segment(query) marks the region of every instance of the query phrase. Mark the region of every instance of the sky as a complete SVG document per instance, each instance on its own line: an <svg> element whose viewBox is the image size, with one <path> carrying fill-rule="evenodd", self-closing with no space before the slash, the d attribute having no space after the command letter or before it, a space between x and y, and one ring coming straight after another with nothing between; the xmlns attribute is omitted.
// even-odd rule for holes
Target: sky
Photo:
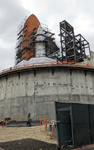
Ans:
<svg viewBox="0 0 94 150"><path fill-rule="evenodd" d="M35 14L37 18L38 18L40 22L48 26L52 33L55 33L55 40L58 46L60 47L60 38L58 35L60 31L59 26L59 22L63 21L64 20L68 21L74 28L75 35L80 33L84 36L86 40L90 43L90 47L91 51L94 51L94 4L94 0L0 0L0 71L14 66L15 64L15 49L17 40L17 28L26 16L28 17L32 14Z"/></svg>

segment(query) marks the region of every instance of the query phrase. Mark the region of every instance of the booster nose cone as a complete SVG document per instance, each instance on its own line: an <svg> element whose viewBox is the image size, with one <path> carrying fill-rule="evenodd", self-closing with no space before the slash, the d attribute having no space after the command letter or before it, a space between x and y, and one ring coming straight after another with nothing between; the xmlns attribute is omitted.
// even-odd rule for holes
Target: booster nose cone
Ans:
<svg viewBox="0 0 94 150"><path fill-rule="evenodd" d="M38 21L37 17L33 14L29 16L26 21L24 25L23 32L22 47L23 51L22 52L22 59L28 60L32 57L35 57L35 53L34 48L33 46L33 51L30 51L30 45L31 39L34 35L34 33L35 35L37 31L40 24L39 19Z"/></svg>

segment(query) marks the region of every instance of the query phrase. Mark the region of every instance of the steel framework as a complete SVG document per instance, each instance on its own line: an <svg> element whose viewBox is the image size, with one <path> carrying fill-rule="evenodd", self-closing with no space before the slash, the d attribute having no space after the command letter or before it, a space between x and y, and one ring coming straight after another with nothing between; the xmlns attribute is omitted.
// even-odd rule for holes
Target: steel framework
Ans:
<svg viewBox="0 0 94 150"><path fill-rule="evenodd" d="M89 56L90 54L90 49L89 42L80 34L79 34L75 36L75 49L76 55L76 59L80 61L83 61L86 56L86 51L89 51Z"/></svg>
<svg viewBox="0 0 94 150"><path fill-rule="evenodd" d="M74 29L68 22L64 20L65 21L60 22L60 32L59 36L60 34L61 49L62 57L61 55L61 60L62 62L66 61L67 62L75 60L79 62L84 60L85 57L86 59L86 53L85 53L88 48L89 53L90 55L90 49L89 42L80 34L79 34L75 36L74 35Z"/></svg>
<svg viewBox="0 0 94 150"><path fill-rule="evenodd" d="M74 33L74 29L68 22L64 20L65 21L60 22L60 33L61 51L61 56L60 54L60 50L57 45L56 45L54 36L55 34L50 31L47 26L43 27L43 32L41 33L37 33L38 26L36 22L35 21L34 27L32 31L28 31L28 26L30 29L29 25L30 25L29 21L25 18L24 20L18 28L18 32L17 36L18 36L17 40L16 49L16 60L15 64L17 64L23 60L28 60L33 57L36 57L36 44L40 44L41 43L43 44L45 48L45 52L44 55L50 58L53 58L57 60L57 61L64 62L68 62L72 61L81 62L86 58L86 52L89 51L89 56L90 54L90 49L89 42L80 34L79 34L75 36ZM40 36L42 36L44 40L41 40ZM26 22L27 20L27 23L24 22ZM37 39L39 40L36 40Z"/></svg>

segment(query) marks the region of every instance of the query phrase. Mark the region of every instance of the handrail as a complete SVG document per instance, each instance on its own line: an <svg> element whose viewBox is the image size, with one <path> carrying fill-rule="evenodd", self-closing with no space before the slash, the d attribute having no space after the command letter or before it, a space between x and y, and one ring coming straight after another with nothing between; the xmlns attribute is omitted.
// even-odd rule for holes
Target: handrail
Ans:
<svg viewBox="0 0 94 150"><path fill-rule="evenodd" d="M21 65L16 66L8 68L9 69L5 69L1 71L0 72L0 73L4 73L3 72L15 69L20 68L31 66L43 65L47 64L45 65L49 64L47 65L52 64L61 65L59 64L63 65L66 65L67 67L68 64L76 66L80 65L78 66L84 65L85 66L94 67L94 65L84 63L70 62L43 62L41 63L32 63Z"/></svg>

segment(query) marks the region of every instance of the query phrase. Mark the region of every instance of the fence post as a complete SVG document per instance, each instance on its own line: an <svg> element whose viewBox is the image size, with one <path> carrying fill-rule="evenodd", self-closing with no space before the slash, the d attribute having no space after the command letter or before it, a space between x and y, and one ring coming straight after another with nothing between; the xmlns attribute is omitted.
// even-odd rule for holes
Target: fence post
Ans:
<svg viewBox="0 0 94 150"><path fill-rule="evenodd" d="M45 116L44 118L44 126L45 124Z"/></svg>
<svg viewBox="0 0 94 150"><path fill-rule="evenodd" d="M40 119L40 127L41 125L41 117Z"/></svg>
<svg viewBox="0 0 94 150"><path fill-rule="evenodd" d="M4 119L2 127L4 127L5 121Z"/></svg>
<svg viewBox="0 0 94 150"><path fill-rule="evenodd" d="M51 130L52 128L51 136L53 136L53 121L52 123L52 127Z"/></svg>
<svg viewBox="0 0 94 150"><path fill-rule="evenodd" d="M47 129L47 122L46 120L45 127L45 132Z"/></svg>

